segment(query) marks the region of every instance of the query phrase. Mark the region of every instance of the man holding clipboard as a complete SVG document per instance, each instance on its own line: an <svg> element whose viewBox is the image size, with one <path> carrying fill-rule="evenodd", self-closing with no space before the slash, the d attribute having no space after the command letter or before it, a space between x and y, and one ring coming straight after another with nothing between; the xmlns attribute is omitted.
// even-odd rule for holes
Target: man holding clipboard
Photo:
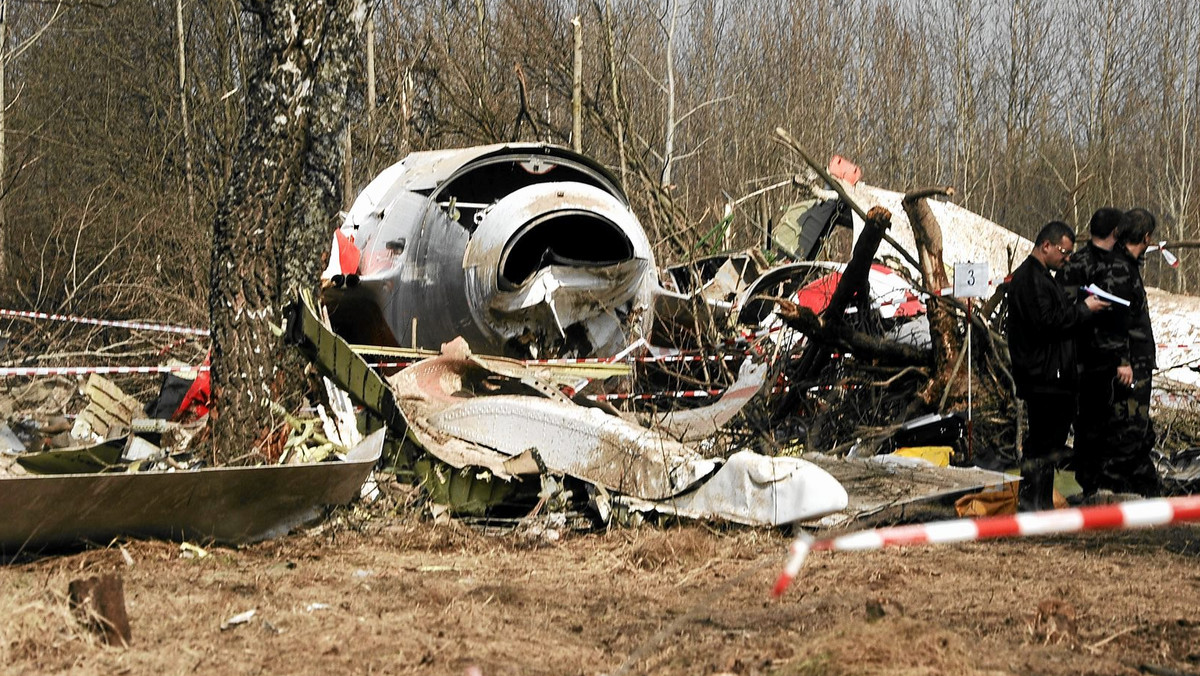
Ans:
<svg viewBox="0 0 1200 676"><path fill-rule="evenodd" d="M1053 509L1053 475L1055 467L1067 458L1066 439L1077 414L1078 378L1076 367L1075 339L1087 330L1093 313L1108 307L1108 303L1090 295L1081 302L1074 302L1050 272L1061 270L1074 251L1075 234L1065 223L1054 221L1043 227L1036 237L1033 251L1014 272L1008 285L1007 336L1013 375L1019 397L1027 403L1028 430L1022 452L1019 504L1022 511Z"/></svg>
<svg viewBox="0 0 1200 676"><path fill-rule="evenodd" d="M1098 476L1102 458L1108 456L1109 412L1113 399L1114 378L1118 364L1117 353L1126 336L1122 318L1115 311L1103 313L1094 318L1090 329L1080 334L1076 341L1079 378L1079 403L1074 425L1074 447L1069 467L1073 469L1085 495L1092 495L1099 486ZM1075 302L1083 294L1095 295L1109 302L1129 306L1129 301L1113 296L1097 284L1111 284L1111 273L1116 255L1117 231L1126 218L1123 211L1110 207L1102 207L1094 212L1089 223L1090 240L1070 257L1057 277L1069 297Z"/></svg>

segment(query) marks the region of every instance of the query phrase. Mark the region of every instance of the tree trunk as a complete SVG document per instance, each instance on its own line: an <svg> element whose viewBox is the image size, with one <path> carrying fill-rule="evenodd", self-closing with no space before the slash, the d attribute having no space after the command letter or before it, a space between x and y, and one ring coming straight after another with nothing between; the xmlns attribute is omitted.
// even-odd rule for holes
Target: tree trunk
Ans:
<svg viewBox="0 0 1200 676"><path fill-rule="evenodd" d="M185 162L185 177L187 194L189 225L195 223L195 199L190 122L186 84L186 65L184 29L182 0L176 0L176 17L178 68L178 81Z"/></svg>
<svg viewBox="0 0 1200 676"><path fill-rule="evenodd" d="M302 286L315 284L340 204L343 138L347 130L346 100L353 67L354 16L362 16L360 2L307 3L299 0L267 2L246 0L245 8L260 21L261 37L247 89L247 119L234 162L232 175L220 204L214 225L210 306L212 324L213 442L216 461L255 459L251 444L273 428L271 401L293 410L301 401L304 384L299 357L283 347L271 329L281 323L281 308Z"/></svg>
<svg viewBox="0 0 1200 676"><path fill-rule="evenodd" d="M7 247L6 198L6 188L7 183L6 168L6 123L5 112L7 105L5 89L6 69L5 55L7 42L7 18L8 0L0 0L0 279L7 279L7 260L6 251Z"/></svg>
<svg viewBox="0 0 1200 676"><path fill-rule="evenodd" d="M826 337L844 338L847 332L842 329L845 323L845 313L851 302L868 288L869 273L874 256L886 230L890 225L891 214L885 207L875 206L867 214L862 232L854 247L851 258L843 272L834 291L820 317L820 323ZM818 377L830 360L830 353L834 345L830 342L818 339L820 333L811 329L805 332L811 339L796 363L789 367L789 376L795 383L802 383ZM783 400L778 414L786 415L790 412L801 392L802 387L794 387ZM787 315L797 329L804 330L798 312L789 307L781 307L781 315Z"/></svg>
<svg viewBox="0 0 1200 676"><path fill-rule="evenodd" d="M674 49L675 33L678 11L678 0L669 0L669 9L670 15L665 48L666 66L666 119L661 186L669 190L673 179L672 173L673 169L676 132L675 105L676 101Z"/></svg>
<svg viewBox="0 0 1200 676"><path fill-rule="evenodd" d="M949 280L945 270L942 231L925 198L937 195L953 195L953 188L946 187L928 189L907 193L901 202L909 220L917 247L921 270L925 287L935 291L949 287ZM928 315L933 342L933 378L920 396L926 404L931 404L954 377L952 365L956 363L963 344L958 332L956 315L949 310L946 298L935 296L927 301Z"/></svg>
<svg viewBox="0 0 1200 676"><path fill-rule="evenodd" d="M610 69L610 90L613 107L613 116L616 120L616 138L621 184L624 189L629 190L628 183L624 133L624 113L619 90L619 71L620 65L617 61L615 41L613 33L613 24L611 0L606 0L604 18L605 27L607 38L607 45Z"/></svg>
<svg viewBox="0 0 1200 676"><path fill-rule="evenodd" d="M580 16L576 16L572 20L574 46L572 104L572 148L577 152L582 152L582 140L581 136L582 124L582 79L583 57L583 42Z"/></svg>

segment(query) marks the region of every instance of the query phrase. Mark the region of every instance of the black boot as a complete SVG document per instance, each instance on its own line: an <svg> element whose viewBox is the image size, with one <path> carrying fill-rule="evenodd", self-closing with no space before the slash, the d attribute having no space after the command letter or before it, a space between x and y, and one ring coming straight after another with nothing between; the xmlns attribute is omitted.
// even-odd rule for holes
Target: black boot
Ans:
<svg viewBox="0 0 1200 676"><path fill-rule="evenodd" d="M1021 469L1021 480L1018 492L1019 511L1024 512L1054 509L1053 495L1054 464L1044 459L1022 460Z"/></svg>

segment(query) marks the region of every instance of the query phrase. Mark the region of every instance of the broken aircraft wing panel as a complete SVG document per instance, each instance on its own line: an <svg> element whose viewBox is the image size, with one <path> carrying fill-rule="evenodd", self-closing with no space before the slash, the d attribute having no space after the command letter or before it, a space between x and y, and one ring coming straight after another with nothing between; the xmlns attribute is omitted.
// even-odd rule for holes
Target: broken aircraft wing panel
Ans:
<svg viewBox="0 0 1200 676"><path fill-rule="evenodd" d="M684 490L714 470L716 464L683 445L598 410L569 403L562 396L552 397L525 382L488 369L485 361L472 358L460 341L448 346L450 353L415 364L388 379L397 401L407 416L414 439L430 454L455 467L482 466L503 479L510 475L508 461L534 448L548 470L569 475L619 491L659 500Z"/></svg>
<svg viewBox="0 0 1200 676"><path fill-rule="evenodd" d="M655 420L654 426L661 434L684 441L697 441L714 435L738 413L742 410L751 399L761 391L770 368L767 362L755 362L750 358L746 358L739 369L736 381L723 393L718 401L703 407L668 412Z"/></svg>
<svg viewBox="0 0 1200 676"><path fill-rule="evenodd" d="M441 431L476 444L495 448L505 455L514 456L534 447L549 471L570 475L621 493L631 494L647 499L661 500L695 485L716 468L716 461L704 458L684 445L595 409L528 396L500 395L465 400L432 416L428 422Z"/></svg>
<svg viewBox="0 0 1200 676"><path fill-rule="evenodd" d="M378 430L352 450L345 461L289 465L209 468L188 471L24 476L0 479L0 553L6 557L49 547L88 543L108 543L113 537L124 536L216 541L237 544L253 542L282 534L319 516L322 506L348 503L358 492L380 456L386 431Z"/></svg>
<svg viewBox="0 0 1200 676"><path fill-rule="evenodd" d="M798 521L818 518L844 510L848 502L847 492L837 480L824 470L802 459L787 457L768 457L749 451L739 451L730 457L714 475L693 491L653 504L656 511L694 518L719 518L747 525L764 526L781 526Z"/></svg>
<svg viewBox="0 0 1200 676"><path fill-rule="evenodd" d="M948 274L953 274L953 262L988 262L991 278L1001 278L1010 273L1026 256L1032 248L1031 241L977 214L955 204L931 199L926 201L941 227ZM855 186L844 186L856 200L866 208L877 205L887 208L892 214L889 234L912 255L916 254L915 238L902 204L904 194L860 183ZM890 243L882 242L875 258L890 256L903 260ZM854 215L854 235L856 241L863 228L862 219ZM921 271L913 270L918 277Z"/></svg>

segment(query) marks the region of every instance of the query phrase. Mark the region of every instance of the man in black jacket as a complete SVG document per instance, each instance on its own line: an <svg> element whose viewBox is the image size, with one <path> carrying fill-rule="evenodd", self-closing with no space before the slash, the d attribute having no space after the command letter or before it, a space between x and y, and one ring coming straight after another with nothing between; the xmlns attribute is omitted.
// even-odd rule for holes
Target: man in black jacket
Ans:
<svg viewBox="0 0 1200 676"><path fill-rule="evenodd" d="M1118 342L1124 345L1125 331L1119 324L1121 315L1114 309L1093 319L1091 329L1079 335L1076 342L1079 379L1079 401L1074 426L1074 443L1071 465L1076 473L1076 479L1086 494L1094 493L1098 485L1098 475L1111 435L1110 425L1105 421L1105 414L1112 407L1114 378L1118 364L1114 354ZM1109 280L1114 261L1118 229L1126 220L1126 213L1113 207L1102 207L1094 212L1089 223L1090 240L1071 256L1056 276L1073 303L1086 293L1082 289L1094 284L1111 293L1116 293Z"/></svg>
<svg viewBox="0 0 1200 676"><path fill-rule="evenodd" d="M1027 403L1028 431L1023 448L1019 499L1022 510L1053 509L1053 474L1055 465L1067 458L1066 439L1077 410L1078 376L1076 369L1075 338L1084 330L1092 313L1107 307L1108 303L1089 295L1081 302L1073 303L1051 274L1051 270L1061 270L1074 250L1075 233L1064 223L1055 220L1043 227L1036 237L1032 252L1013 274L1008 286L1007 337L1017 395Z"/></svg>
<svg viewBox="0 0 1200 676"><path fill-rule="evenodd" d="M1106 381L1101 384L1104 405L1095 407L1089 412L1096 418L1106 421L1103 442L1089 465L1092 472L1090 484L1080 481L1087 492L1106 488L1118 493L1158 495L1159 479L1150 456L1155 440L1155 432L1150 416L1151 378L1156 365L1156 346L1140 267L1142 258L1156 229L1156 219L1144 208L1128 211L1118 230L1112 263L1097 282L1105 290L1130 302L1129 306L1115 306L1110 316L1096 326L1096 340L1108 368Z"/></svg>

